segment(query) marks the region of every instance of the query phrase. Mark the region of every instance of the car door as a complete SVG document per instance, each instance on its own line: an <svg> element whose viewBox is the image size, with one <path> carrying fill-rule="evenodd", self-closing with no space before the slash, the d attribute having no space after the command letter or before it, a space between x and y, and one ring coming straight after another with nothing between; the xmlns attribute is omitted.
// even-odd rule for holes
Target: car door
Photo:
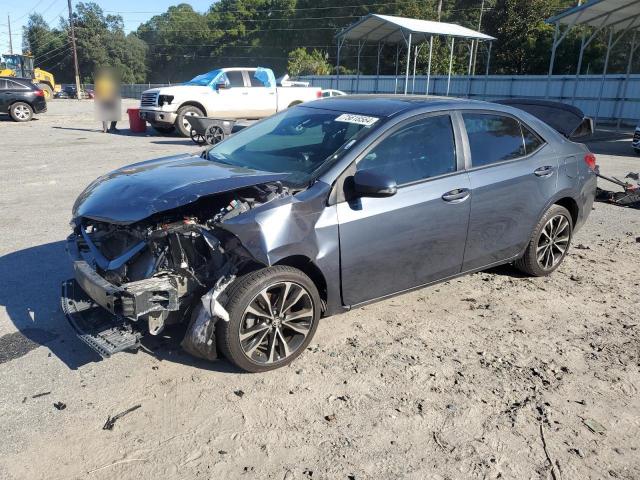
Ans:
<svg viewBox="0 0 640 480"><path fill-rule="evenodd" d="M546 205L555 192L558 175L558 159L553 149L533 129L511 115L495 112L466 112L462 114L468 141L470 157L468 167L472 193L469 229L463 267L464 271L474 270L512 258L522 252Z"/></svg>
<svg viewBox="0 0 640 480"><path fill-rule="evenodd" d="M464 172L458 132L449 114L437 114L409 120L395 127L367 150L356 162L355 170L369 170L393 179L398 183L397 194L382 198L361 197L349 199L337 205L340 245L342 296L345 305L354 305L454 275L461 271L470 208L468 175Z"/></svg>
<svg viewBox="0 0 640 480"><path fill-rule="evenodd" d="M224 72L223 76L219 79L218 83L224 83L226 87L217 89L218 96L216 97L214 111L208 116L214 116L228 118L246 118L250 117L246 111L250 104L248 97L249 91L245 84L244 76L241 70L234 70Z"/></svg>
<svg viewBox="0 0 640 480"><path fill-rule="evenodd" d="M7 87L7 81L3 79L0 79L0 112L6 113L7 109L9 105L9 100L10 92Z"/></svg>
<svg viewBox="0 0 640 480"><path fill-rule="evenodd" d="M251 115L257 118L266 117L275 113L277 100L276 97L276 90L275 85L268 87L259 79L255 77L256 70L245 70L244 72L246 77L245 80L246 84L251 86L248 89L248 97L250 101Z"/></svg>

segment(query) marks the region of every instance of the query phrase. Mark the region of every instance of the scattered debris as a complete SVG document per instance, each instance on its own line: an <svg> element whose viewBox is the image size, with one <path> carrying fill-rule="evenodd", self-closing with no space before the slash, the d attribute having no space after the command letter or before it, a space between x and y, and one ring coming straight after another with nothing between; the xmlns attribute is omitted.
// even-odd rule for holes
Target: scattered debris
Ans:
<svg viewBox="0 0 640 480"><path fill-rule="evenodd" d="M31 398L37 398L51 394L51 391L46 391L48 392L42 392L34 395L33 394Z"/></svg>
<svg viewBox="0 0 640 480"><path fill-rule="evenodd" d="M572 248L579 250L589 250L592 248L581 243L576 245Z"/></svg>
<svg viewBox="0 0 640 480"><path fill-rule="evenodd" d="M65 409L66 409L66 404L62 402L59 401L53 404L53 405L57 410L61 411Z"/></svg>
<svg viewBox="0 0 640 480"><path fill-rule="evenodd" d="M570 280L577 282L582 282L583 278L581 276L573 274L570 275Z"/></svg>
<svg viewBox="0 0 640 480"><path fill-rule="evenodd" d="M629 182L620 180L614 177L608 177L596 172L598 177L622 187L624 191L620 192L605 190L598 187L596 191L596 201L611 203L622 206L634 208L640 208L640 183L633 184ZM630 172L624 177L638 181L637 179L640 175L636 173Z"/></svg>
<svg viewBox="0 0 640 480"><path fill-rule="evenodd" d="M583 452L578 448L572 448L568 449L568 452L573 454L579 457L580 458L584 458L585 456Z"/></svg>
<svg viewBox="0 0 640 480"><path fill-rule="evenodd" d="M336 420L336 415L332 413L332 414L327 415L323 418L328 422L332 422Z"/></svg>
<svg viewBox="0 0 640 480"><path fill-rule="evenodd" d="M104 430L112 430L114 426L116 421L128 414L136 410L142 406L138 404L112 417L110 415L102 428Z"/></svg>
<svg viewBox="0 0 640 480"><path fill-rule="evenodd" d="M245 395L245 392L242 390L240 389L233 392L236 396L237 396L241 398Z"/></svg>
<svg viewBox="0 0 640 480"><path fill-rule="evenodd" d="M600 424L600 423L592 419L583 419L583 421L584 425L588 428L594 433L598 434L602 434L606 431L605 427Z"/></svg>

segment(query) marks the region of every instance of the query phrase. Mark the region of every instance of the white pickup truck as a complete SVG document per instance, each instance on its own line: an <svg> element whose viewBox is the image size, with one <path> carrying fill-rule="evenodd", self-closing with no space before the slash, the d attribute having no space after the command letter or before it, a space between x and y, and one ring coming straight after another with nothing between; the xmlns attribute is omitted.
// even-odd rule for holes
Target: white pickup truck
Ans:
<svg viewBox="0 0 640 480"><path fill-rule="evenodd" d="M222 68L200 75L185 83L173 86L150 89L142 93L140 107L140 117L150 123L153 128L163 133L171 133L175 128L181 136L190 136L190 126L184 117L190 115L234 119L257 119L266 117L294 105L322 97L320 88L295 86L278 87L273 72L266 68Z"/></svg>

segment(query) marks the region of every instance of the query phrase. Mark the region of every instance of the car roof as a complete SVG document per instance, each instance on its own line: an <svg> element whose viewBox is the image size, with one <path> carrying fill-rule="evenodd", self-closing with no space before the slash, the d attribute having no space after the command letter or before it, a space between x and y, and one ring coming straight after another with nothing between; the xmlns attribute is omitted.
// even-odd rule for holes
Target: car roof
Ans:
<svg viewBox="0 0 640 480"><path fill-rule="evenodd" d="M470 106L501 110L501 106L481 101L457 98L432 96L404 95L389 94L385 95L377 94L373 95L349 95L330 97L305 103L304 106L314 108L381 117L388 117L413 110L420 110L429 107L439 110L445 110L451 108L462 108Z"/></svg>

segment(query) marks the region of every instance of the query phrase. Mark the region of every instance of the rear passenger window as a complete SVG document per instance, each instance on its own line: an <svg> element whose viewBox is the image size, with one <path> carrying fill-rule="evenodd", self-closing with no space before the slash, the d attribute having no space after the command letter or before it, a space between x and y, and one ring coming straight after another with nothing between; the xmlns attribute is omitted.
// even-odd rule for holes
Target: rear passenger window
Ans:
<svg viewBox="0 0 640 480"><path fill-rule="evenodd" d="M227 71L226 74L228 80L231 87L244 87L244 81L243 76L241 71Z"/></svg>
<svg viewBox="0 0 640 480"><path fill-rule="evenodd" d="M544 142L540 137L525 126L526 125L521 124L522 131L524 139L526 154L528 155L534 152L540 148L544 143Z"/></svg>
<svg viewBox="0 0 640 480"><path fill-rule="evenodd" d="M426 118L415 121L395 132L383 140L366 155L357 165L357 170L373 170L394 179L400 185L425 179L456 171L456 151L452 125L449 115L440 115Z"/></svg>
<svg viewBox="0 0 640 480"><path fill-rule="evenodd" d="M464 121L468 136L471 153L472 167L478 167L516 158L526 155L520 123L513 118L494 114L482 114L468 113L463 115Z"/></svg>
<svg viewBox="0 0 640 480"><path fill-rule="evenodd" d="M250 83L251 87L265 87L264 83L257 78L255 76L256 71L247 71L248 76L250 80Z"/></svg>

